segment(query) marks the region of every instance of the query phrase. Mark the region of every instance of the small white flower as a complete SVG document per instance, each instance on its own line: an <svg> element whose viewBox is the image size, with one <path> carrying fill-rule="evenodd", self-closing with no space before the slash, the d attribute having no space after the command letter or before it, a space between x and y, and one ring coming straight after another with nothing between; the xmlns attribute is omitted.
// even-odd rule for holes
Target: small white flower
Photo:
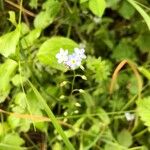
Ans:
<svg viewBox="0 0 150 150"><path fill-rule="evenodd" d="M80 43L79 46L79 48L83 48L83 49L87 46L83 43Z"/></svg>
<svg viewBox="0 0 150 150"><path fill-rule="evenodd" d="M60 52L56 54L56 57L58 61L58 63L65 63L68 59L68 50L63 50L65 49L60 48Z"/></svg>
<svg viewBox="0 0 150 150"><path fill-rule="evenodd" d="M99 24L100 23L102 19L99 17L94 17L93 20L96 24Z"/></svg>
<svg viewBox="0 0 150 150"><path fill-rule="evenodd" d="M126 111L125 116L128 122L129 121L133 121L135 119L135 115L128 112L127 113Z"/></svg>
<svg viewBox="0 0 150 150"><path fill-rule="evenodd" d="M75 104L76 107L81 107L81 104L77 102Z"/></svg>
<svg viewBox="0 0 150 150"><path fill-rule="evenodd" d="M85 59L86 57L86 56L85 53L84 55L85 51L83 48L79 49L80 48L74 48L74 51L77 57L79 57L81 59Z"/></svg>
<svg viewBox="0 0 150 150"><path fill-rule="evenodd" d="M74 52L73 54L68 56L68 60L65 64L70 67L70 69L74 70L81 65L81 60Z"/></svg>

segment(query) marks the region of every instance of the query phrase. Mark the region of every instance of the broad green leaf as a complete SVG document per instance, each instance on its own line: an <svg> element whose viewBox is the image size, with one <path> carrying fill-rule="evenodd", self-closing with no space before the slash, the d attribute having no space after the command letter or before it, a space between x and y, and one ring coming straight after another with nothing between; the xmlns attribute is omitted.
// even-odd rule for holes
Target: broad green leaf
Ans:
<svg viewBox="0 0 150 150"><path fill-rule="evenodd" d="M6 123L8 122L3 122L1 123L0 124L0 137L2 137L8 132L10 128L8 124Z"/></svg>
<svg viewBox="0 0 150 150"><path fill-rule="evenodd" d="M28 35L24 37L21 41L22 47L25 49L33 45L36 40L40 35L41 33L41 29L35 29L31 31L30 31Z"/></svg>
<svg viewBox="0 0 150 150"><path fill-rule="evenodd" d="M105 0L89 0L89 8L93 13L94 14L100 17L102 17L103 14L106 7L106 4Z"/></svg>
<svg viewBox="0 0 150 150"><path fill-rule="evenodd" d="M62 64L60 64L57 62L56 55L59 51L61 47L62 48L66 50L66 49L70 52L72 52L75 47L79 47L78 46L73 40L63 37L53 37L51 38L42 44L37 55L37 56L42 63L49 66L54 68L57 69L64 71L66 70L66 67Z"/></svg>
<svg viewBox="0 0 150 150"><path fill-rule="evenodd" d="M150 16L137 4L135 0L126 0L141 14L141 15L144 19L150 31Z"/></svg>
<svg viewBox="0 0 150 150"><path fill-rule="evenodd" d="M22 92L18 93L17 93L14 98L13 102L18 106L20 106L22 111L20 112L24 112L26 107L26 94Z"/></svg>
<svg viewBox="0 0 150 150"><path fill-rule="evenodd" d="M123 1L121 7L119 8L119 12L121 16L122 16L126 19L129 19L134 15L135 11L134 7L131 6L127 1Z"/></svg>
<svg viewBox="0 0 150 150"><path fill-rule="evenodd" d="M131 146L133 141L132 140L132 136L130 132L128 130L124 129L118 134L117 138L119 143L119 144L128 148Z"/></svg>
<svg viewBox="0 0 150 150"><path fill-rule="evenodd" d="M31 122L30 120L18 118L16 116L10 115L9 115L7 119L8 124L9 124L12 129L17 129L19 131L27 132L29 130ZM27 106L26 97L25 93L21 92L19 93L17 93L13 99L13 103L14 101L13 105L12 112L19 114L25 114L25 113L27 114L26 108Z"/></svg>
<svg viewBox="0 0 150 150"><path fill-rule="evenodd" d="M52 147L53 150L62 150L63 148L60 142L56 142Z"/></svg>
<svg viewBox="0 0 150 150"><path fill-rule="evenodd" d="M52 0L51 1L47 1L43 4L43 8L44 10L39 13L36 17L34 21L34 24L35 28L45 29L43 28L45 28L53 22L60 9L60 3L58 1Z"/></svg>
<svg viewBox="0 0 150 150"><path fill-rule="evenodd" d="M1 54L6 57L10 56L11 54L15 54L16 50L16 47L18 43L20 35L20 32L19 25L15 30L0 37L0 54Z"/></svg>
<svg viewBox="0 0 150 150"><path fill-rule="evenodd" d="M144 33L139 35L136 40L137 41L135 41L138 47L140 48L141 52L149 52L150 44L150 33L148 32L149 33Z"/></svg>
<svg viewBox="0 0 150 150"><path fill-rule="evenodd" d="M16 95L15 96L13 102L14 102L13 105L12 112L19 114L29 114L29 113L33 115L41 116L41 117L43 116L42 107L39 103L37 103L38 100L36 96L33 91L30 91L26 94L22 92L21 92ZM30 126L33 121L29 119L23 118L18 118L12 115L11 114L8 118L8 122L13 130L17 128L20 132L21 131L25 132L29 130ZM44 132L46 132L47 128L47 123L45 122L36 122L35 120L34 125L35 127L40 130Z"/></svg>
<svg viewBox="0 0 150 150"><path fill-rule="evenodd" d="M44 29L45 28L53 22L54 18L50 16L48 11L41 11L36 17L34 21L34 25L36 29L37 28Z"/></svg>
<svg viewBox="0 0 150 150"><path fill-rule="evenodd" d="M122 39L118 45L116 47L113 52L113 53L112 57L119 61L124 60L122 59L127 59L136 60L135 48L129 43L127 39Z"/></svg>
<svg viewBox="0 0 150 150"><path fill-rule="evenodd" d="M14 133L8 133L10 134L6 134L3 138L0 143L2 143L0 145L0 149L3 150L9 149L10 145L11 146L11 150L22 150L21 145L25 144L24 143L24 140L18 135L20 134ZM1 146L4 144L6 146ZM8 148L7 146L8 144Z"/></svg>
<svg viewBox="0 0 150 150"><path fill-rule="evenodd" d="M21 31L21 36L22 36L28 33L29 31L30 33L30 30L27 24L26 24L22 22L20 25L21 25L21 29L20 33Z"/></svg>
<svg viewBox="0 0 150 150"><path fill-rule="evenodd" d="M20 74L16 74L11 80L12 82L15 86L19 86L24 83L27 79L27 77L23 76L24 77L20 77Z"/></svg>
<svg viewBox="0 0 150 150"><path fill-rule="evenodd" d="M146 97L137 101L137 110L139 115L141 119L147 127L149 127L150 130L150 106L149 108L150 104L150 96L148 97Z"/></svg>
<svg viewBox="0 0 150 150"><path fill-rule="evenodd" d="M10 83L11 78L15 71L17 66L17 63L14 61L10 59L8 59L4 62L6 63L1 64L0 67L0 102L3 102L5 100L8 95L11 88Z"/></svg>

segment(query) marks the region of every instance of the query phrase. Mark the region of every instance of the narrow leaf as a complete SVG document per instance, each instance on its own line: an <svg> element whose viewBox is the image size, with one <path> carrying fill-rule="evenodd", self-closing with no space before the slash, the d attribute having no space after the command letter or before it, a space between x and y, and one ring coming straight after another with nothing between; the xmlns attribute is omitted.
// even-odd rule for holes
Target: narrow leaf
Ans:
<svg viewBox="0 0 150 150"><path fill-rule="evenodd" d="M28 81L32 89L37 97L39 101L43 106L47 114L51 120L52 124L53 124L57 131L60 135L62 138L68 149L69 150L75 150L75 149L68 139L63 130L59 124L56 118L51 110L44 99L35 87L30 81Z"/></svg>
<svg viewBox="0 0 150 150"><path fill-rule="evenodd" d="M141 118L141 119L147 127L149 127L150 130L150 106L149 108L150 104L150 97L145 97L145 98L138 100L137 105L137 107L138 113Z"/></svg>
<svg viewBox="0 0 150 150"><path fill-rule="evenodd" d="M150 16L135 2L137 1L131 0L126 0L141 14L141 15L144 19L150 31Z"/></svg>

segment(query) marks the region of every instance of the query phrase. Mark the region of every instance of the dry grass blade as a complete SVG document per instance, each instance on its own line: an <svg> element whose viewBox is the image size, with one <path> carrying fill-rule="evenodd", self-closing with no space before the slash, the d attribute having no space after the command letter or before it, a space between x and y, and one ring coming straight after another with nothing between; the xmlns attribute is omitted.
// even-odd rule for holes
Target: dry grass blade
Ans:
<svg viewBox="0 0 150 150"><path fill-rule="evenodd" d="M22 7L23 8L20 8L20 6L16 4L11 1L7 0L5 0L5 2L18 9L23 9L22 10L22 11L30 16L35 17L36 15L28 10Z"/></svg>
<svg viewBox="0 0 150 150"><path fill-rule="evenodd" d="M47 117L39 116L37 115L23 114L14 113L10 112L0 109L0 112L8 115L12 115L16 117L17 118L26 119L31 120L37 122L51 122L51 120ZM60 124L69 128L70 128L74 130L72 126L72 125L69 124L65 122L59 120L58 123L59 121L59 125Z"/></svg>
<svg viewBox="0 0 150 150"><path fill-rule="evenodd" d="M117 67L114 72L112 78L110 86L110 91L109 89L110 93L111 94L112 94L116 80L118 76L120 70L127 64L128 64L134 73L137 79L138 89L138 94L139 98L142 90L142 80L139 73L137 68L134 63L129 60L123 60Z"/></svg>

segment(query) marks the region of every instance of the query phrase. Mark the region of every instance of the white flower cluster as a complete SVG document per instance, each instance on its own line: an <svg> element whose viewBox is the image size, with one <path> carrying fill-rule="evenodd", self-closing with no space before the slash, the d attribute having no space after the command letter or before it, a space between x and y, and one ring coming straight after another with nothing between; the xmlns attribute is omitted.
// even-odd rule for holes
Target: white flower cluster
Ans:
<svg viewBox="0 0 150 150"><path fill-rule="evenodd" d="M70 54L69 56L68 51L69 50L65 50L62 48L61 47L59 53L56 54L56 57L58 61L58 63L62 63L64 64L71 69L74 70L80 66L81 66L81 64L82 60L86 58L85 51L83 48L79 49L80 48L74 48L74 53Z"/></svg>

